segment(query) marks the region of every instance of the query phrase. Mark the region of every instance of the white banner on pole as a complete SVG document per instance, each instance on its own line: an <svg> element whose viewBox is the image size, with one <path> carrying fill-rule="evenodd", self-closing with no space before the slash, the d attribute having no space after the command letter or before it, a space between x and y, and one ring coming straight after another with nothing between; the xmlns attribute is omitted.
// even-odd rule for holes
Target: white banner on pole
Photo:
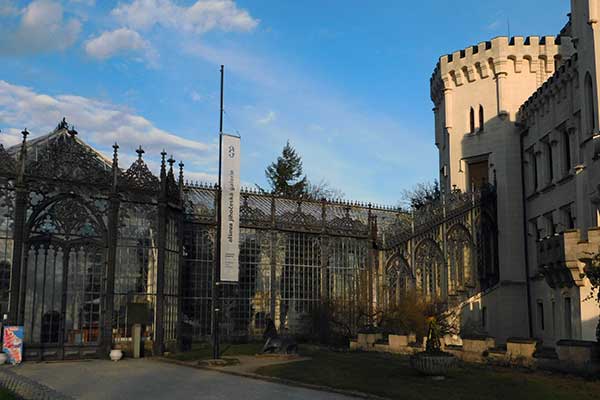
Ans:
<svg viewBox="0 0 600 400"><path fill-rule="evenodd" d="M221 185L221 221L220 254L220 280L224 281L237 282L239 273L239 217L240 195L240 180L239 176L240 168L240 138L222 133L221 138L221 175L220 179Z"/></svg>

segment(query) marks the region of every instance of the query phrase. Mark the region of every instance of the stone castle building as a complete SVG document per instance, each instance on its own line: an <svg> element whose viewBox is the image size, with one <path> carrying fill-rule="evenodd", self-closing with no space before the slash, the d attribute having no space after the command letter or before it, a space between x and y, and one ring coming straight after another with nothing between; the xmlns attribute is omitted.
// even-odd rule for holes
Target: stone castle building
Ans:
<svg viewBox="0 0 600 400"><path fill-rule="evenodd" d="M6 323L25 326L25 358L46 360L105 356L113 344L132 349L134 328L140 334L146 354L161 354L195 340L206 340L216 329L225 338L259 338L271 318L278 328L303 338L318 337L324 310L346 340L368 324L387 329L376 319L410 292L428 301L439 301L460 313L461 336L476 333L494 336L499 344L511 337L535 337L549 347L561 339L595 339L598 311L585 270L589 257L600 250L599 210L600 206L600 111L598 106L600 75L600 0L573 0L570 20L556 37L499 37L440 58L431 80L431 96L435 106L435 142L439 150L441 199L409 213L396 208L345 201L289 198L242 189L240 209L240 281L232 286L213 283L216 256L218 187L185 182L183 165L162 151L159 176L154 175L145 163L141 146L136 161L123 168L117 143L110 158L89 146L64 119L51 133L30 140L25 129L21 144L5 149L0 143L0 314Z"/></svg>
<svg viewBox="0 0 600 400"><path fill-rule="evenodd" d="M441 57L431 77L431 98L434 104L435 126L435 143L439 151L439 178L443 192L447 195L457 189L467 192L489 183L495 184L497 198L498 282L471 300L481 310L480 321L488 333L502 341L511 336L539 338L549 347L561 339L595 340L599 307L591 296L591 284L584 274L585 262L600 249L600 160L600 111L599 107L600 63L600 0L572 0L569 20L556 37L498 37Z"/></svg>

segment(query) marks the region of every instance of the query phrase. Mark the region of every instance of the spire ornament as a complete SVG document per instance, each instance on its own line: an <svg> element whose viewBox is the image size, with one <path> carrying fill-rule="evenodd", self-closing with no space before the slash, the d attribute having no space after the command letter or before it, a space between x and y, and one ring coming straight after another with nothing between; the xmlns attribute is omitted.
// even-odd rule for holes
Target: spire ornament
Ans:
<svg viewBox="0 0 600 400"><path fill-rule="evenodd" d="M127 185L137 190L150 192L154 192L158 191L160 186L158 178L152 174L147 165L144 161L143 158L144 151L141 145L136 150L138 158L123 175L124 180ZM118 145L114 144L118 147Z"/></svg>
<svg viewBox="0 0 600 400"><path fill-rule="evenodd" d="M66 120L66 117L63 117L63 118L59 123L57 126L56 130L67 129L68 129L68 124Z"/></svg>

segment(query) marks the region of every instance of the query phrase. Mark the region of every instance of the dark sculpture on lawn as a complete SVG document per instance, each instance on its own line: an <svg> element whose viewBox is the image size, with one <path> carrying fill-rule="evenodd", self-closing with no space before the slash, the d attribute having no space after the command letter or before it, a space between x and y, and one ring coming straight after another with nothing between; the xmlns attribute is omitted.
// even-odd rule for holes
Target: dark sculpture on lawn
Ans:
<svg viewBox="0 0 600 400"><path fill-rule="evenodd" d="M266 340L262 350L262 354L297 354L298 348L296 341L291 337L286 335L281 337L277 332L274 322L270 317L267 316L266 327L262 338Z"/></svg>

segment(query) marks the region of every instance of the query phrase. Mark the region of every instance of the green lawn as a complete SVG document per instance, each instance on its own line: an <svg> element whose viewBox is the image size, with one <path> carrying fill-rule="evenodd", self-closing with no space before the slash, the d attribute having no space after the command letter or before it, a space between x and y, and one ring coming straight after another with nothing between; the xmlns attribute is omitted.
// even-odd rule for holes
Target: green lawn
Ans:
<svg viewBox="0 0 600 400"><path fill-rule="evenodd" d="M406 357L383 354L354 352L350 353L340 353L308 350L302 355L311 356L312 360L265 367L258 370L259 374L342 389L359 391L386 397L410 400L428 400L440 399L451 400L488 399L519 400L600 399L600 381L589 381L579 378L562 375L503 368L495 368L483 366L460 366L443 381L435 381L412 370Z"/></svg>
<svg viewBox="0 0 600 400"><path fill-rule="evenodd" d="M204 343L196 343L192 345L192 350L188 352L173 353L167 357L172 358L182 361L190 361L212 359L213 356L211 344L202 342ZM226 344L224 343L220 345L221 351L221 357L231 357L239 355L254 355L258 353L262 350L263 344L259 343L233 344Z"/></svg>

